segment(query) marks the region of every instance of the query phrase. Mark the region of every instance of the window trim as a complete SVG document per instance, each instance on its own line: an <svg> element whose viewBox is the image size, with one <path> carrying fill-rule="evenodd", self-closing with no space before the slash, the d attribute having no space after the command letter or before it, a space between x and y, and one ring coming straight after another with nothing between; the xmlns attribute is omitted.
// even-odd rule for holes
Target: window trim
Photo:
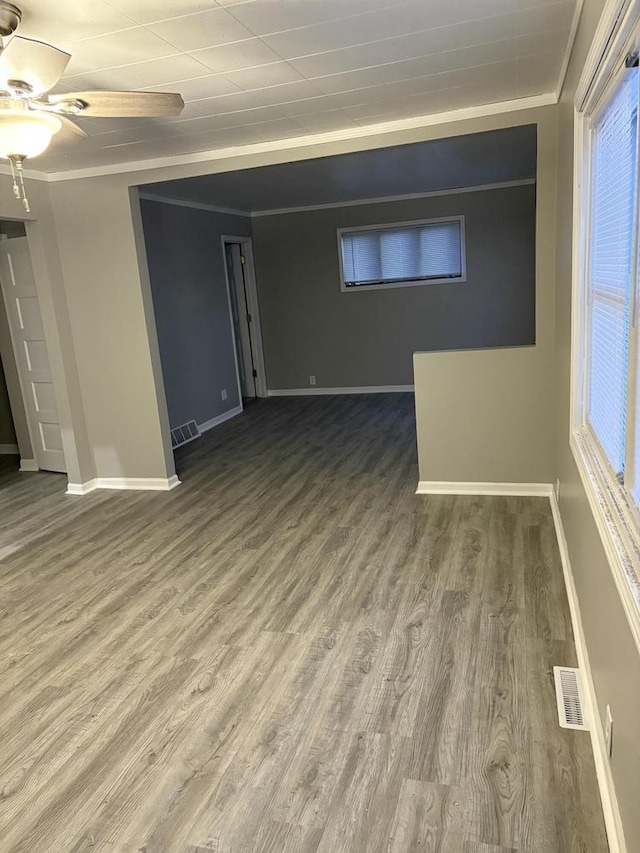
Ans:
<svg viewBox="0 0 640 853"><path fill-rule="evenodd" d="M610 0L604 11L577 88L574 104L574 180L573 205L572 307L569 443L636 645L640 651L640 509L634 505L614 475L598 440L586 419L588 395L588 243L590 231L590 175L592 144L592 125L617 79L624 59L635 44L640 45L640 3L636 0ZM631 441L634 424L628 423L627 442ZM629 351L630 364L635 371L635 351ZM630 470L630 480L636 473Z"/></svg>
<svg viewBox="0 0 640 853"><path fill-rule="evenodd" d="M337 229L337 240L340 278L340 288L342 293L366 291L376 291L408 287L427 286L438 284L454 284L467 282L466 244L465 215L456 215L445 217L438 217L426 219L405 221L346 227ZM409 280L387 280L381 283L352 286L345 285L345 278L342 245L342 236L351 233L360 233L366 231L392 229L406 227L415 227L423 225L433 225L454 220L460 223L461 263L461 276L450 276Z"/></svg>

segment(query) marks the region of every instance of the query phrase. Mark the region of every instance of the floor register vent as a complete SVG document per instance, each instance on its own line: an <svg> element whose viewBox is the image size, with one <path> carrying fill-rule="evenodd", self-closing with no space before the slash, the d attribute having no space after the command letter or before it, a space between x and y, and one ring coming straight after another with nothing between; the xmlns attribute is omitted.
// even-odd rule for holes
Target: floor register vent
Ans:
<svg viewBox="0 0 640 853"><path fill-rule="evenodd" d="M185 424L172 429L171 433L172 449L175 449L199 437L201 434L200 430L194 419Z"/></svg>
<svg viewBox="0 0 640 853"><path fill-rule="evenodd" d="M581 730L588 730L584 714L581 694L579 669L554 666L554 675L559 719L559 723L562 728Z"/></svg>

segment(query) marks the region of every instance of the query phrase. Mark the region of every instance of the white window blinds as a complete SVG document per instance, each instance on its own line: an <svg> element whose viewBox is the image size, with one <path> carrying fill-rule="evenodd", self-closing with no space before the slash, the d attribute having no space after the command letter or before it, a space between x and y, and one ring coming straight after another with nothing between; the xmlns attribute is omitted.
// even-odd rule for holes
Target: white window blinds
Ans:
<svg viewBox="0 0 640 853"><path fill-rule="evenodd" d="M463 271L462 227L459 219L403 226L343 232L341 237L344 283L347 287L393 283L461 278Z"/></svg>
<svg viewBox="0 0 640 853"><path fill-rule="evenodd" d="M624 473L629 336L629 316L635 219L636 154L638 91L637 68L628 72L624 80L601 114L593 129L590 210L590 231L588 267L589 326L588 373L588 420L617 476Z"/></svg>

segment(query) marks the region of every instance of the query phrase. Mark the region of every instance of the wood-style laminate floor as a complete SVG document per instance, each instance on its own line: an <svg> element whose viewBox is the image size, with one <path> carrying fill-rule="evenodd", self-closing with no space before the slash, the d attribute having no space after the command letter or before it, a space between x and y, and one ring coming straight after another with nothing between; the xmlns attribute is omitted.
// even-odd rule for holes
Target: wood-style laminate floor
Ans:
<svg viewBox="0 0 640 853"><path fill-rule="evenodd" d="M570 621L548 501L530 498L418 497L412 398L407 395L268 399L178 452L182 486L169 493L95 493L83 498L64 497L64 477L16 473L13 459L0 466L0 848L3 853L251 853L598 853L607 849L588 734L558 728L551 666L576 664Z"/></svg>

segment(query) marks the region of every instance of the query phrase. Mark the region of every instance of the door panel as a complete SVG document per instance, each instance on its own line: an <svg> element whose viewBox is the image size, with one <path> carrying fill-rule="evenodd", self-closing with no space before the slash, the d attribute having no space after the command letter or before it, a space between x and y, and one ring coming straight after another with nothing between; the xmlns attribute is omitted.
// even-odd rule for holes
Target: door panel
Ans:
<svg viewBox="0 0 640 853"><path fill-rule="evenodd" d="M40 308L26 237L19 237L0 242L0 278L20 381L36 459L41 469L66 473L61 433Z"/></svg>

